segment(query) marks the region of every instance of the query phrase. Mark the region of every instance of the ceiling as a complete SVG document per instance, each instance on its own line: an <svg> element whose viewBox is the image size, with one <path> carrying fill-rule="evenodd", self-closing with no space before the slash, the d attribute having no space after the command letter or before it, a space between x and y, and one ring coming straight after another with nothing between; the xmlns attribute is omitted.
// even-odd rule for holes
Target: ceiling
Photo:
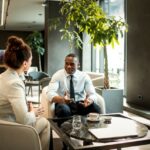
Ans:
<svg viewBox="0 0 150 150"><path fill-rule="evenodd" d="M7 30L24 31L42 30L44 30L44 7L42 6L42 2L43 4L44 0L5 0L4 19L4 25L2 26L0 26L0 30ZM0 0L1 1L3 0Z"/></svg>

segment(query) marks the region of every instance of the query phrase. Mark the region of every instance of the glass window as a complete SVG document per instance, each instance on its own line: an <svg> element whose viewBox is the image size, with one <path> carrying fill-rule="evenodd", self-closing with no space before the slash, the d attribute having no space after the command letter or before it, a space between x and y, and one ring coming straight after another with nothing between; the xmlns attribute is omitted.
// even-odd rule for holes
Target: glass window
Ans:
<svg viewBox="0 0 150 150"><path fill-rule="evenodd" d="M110 85L119 88L124 88L124 38L120 38L119 41L120 45L116 44L114 48L110 47L112 46L107 46L108 56L108 67L109 71ZM103 8L107 15L113 16L120 17L124 18L124 0L100 0L100 4ZM99 47L97 47L95 52L96 54L96 59L95 57L96 62L95 63L96 67L95 71L98 72L103 72L104 68L103 63L104 60L103 55L103 50L100 50Z"/></svg>

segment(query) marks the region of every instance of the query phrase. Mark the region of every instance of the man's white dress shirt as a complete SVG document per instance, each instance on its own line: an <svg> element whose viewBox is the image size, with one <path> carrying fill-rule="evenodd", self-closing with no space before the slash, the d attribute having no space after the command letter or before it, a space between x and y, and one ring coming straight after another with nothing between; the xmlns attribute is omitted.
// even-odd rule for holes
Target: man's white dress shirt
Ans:
<svg viewBox="0 0 150 150"><path fill-rule="evenodd" d="M83 100L87 97L95 102L96 102L96 96L95 89L90 78L85 72L82 72L78 70L73 74L73 80L75 95L75 100L78 101ZM47 94L48 98L50 101L52 100L54 96L64 96L66 92L69 99L70 95L69 93L70 89L70 75L64 70L66 69L62 69L58 71L53 75L48 87Z"/></svg>

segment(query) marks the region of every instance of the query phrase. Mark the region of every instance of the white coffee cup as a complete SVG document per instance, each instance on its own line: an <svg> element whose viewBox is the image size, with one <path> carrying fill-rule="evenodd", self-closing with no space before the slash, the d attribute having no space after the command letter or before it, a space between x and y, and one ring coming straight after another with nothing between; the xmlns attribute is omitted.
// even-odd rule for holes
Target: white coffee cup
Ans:
<svg viewBox="0 0 150 150"><path fill-rule="evenodd" d="M111 118L112 120L111 116L108 116L104 117L104 123L109 124L111 123Z"/></svg>
<svg viewBox="0 0 150 150"><path fill-rule="evenodd" d="M98 120L100 116L100 114L96 113L92 112L94 113L89 113L88 116L89 119L92 120Z"/></svg>

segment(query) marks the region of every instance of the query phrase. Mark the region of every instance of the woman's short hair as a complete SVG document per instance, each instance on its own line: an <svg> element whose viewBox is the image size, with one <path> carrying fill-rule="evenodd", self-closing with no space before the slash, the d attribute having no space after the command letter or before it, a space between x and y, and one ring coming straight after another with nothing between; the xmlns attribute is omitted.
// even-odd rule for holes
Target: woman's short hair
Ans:
<svg viewBox="0 0 150 150"><path fill-rule="evenodd" d="M31 49L23 40L23 39L16 36L10 36L7 41L7 45L4 56L4 62L7 66L12 68L15 69L19 69L23 63L24 61L28 61L32 54Z"/></svg>

